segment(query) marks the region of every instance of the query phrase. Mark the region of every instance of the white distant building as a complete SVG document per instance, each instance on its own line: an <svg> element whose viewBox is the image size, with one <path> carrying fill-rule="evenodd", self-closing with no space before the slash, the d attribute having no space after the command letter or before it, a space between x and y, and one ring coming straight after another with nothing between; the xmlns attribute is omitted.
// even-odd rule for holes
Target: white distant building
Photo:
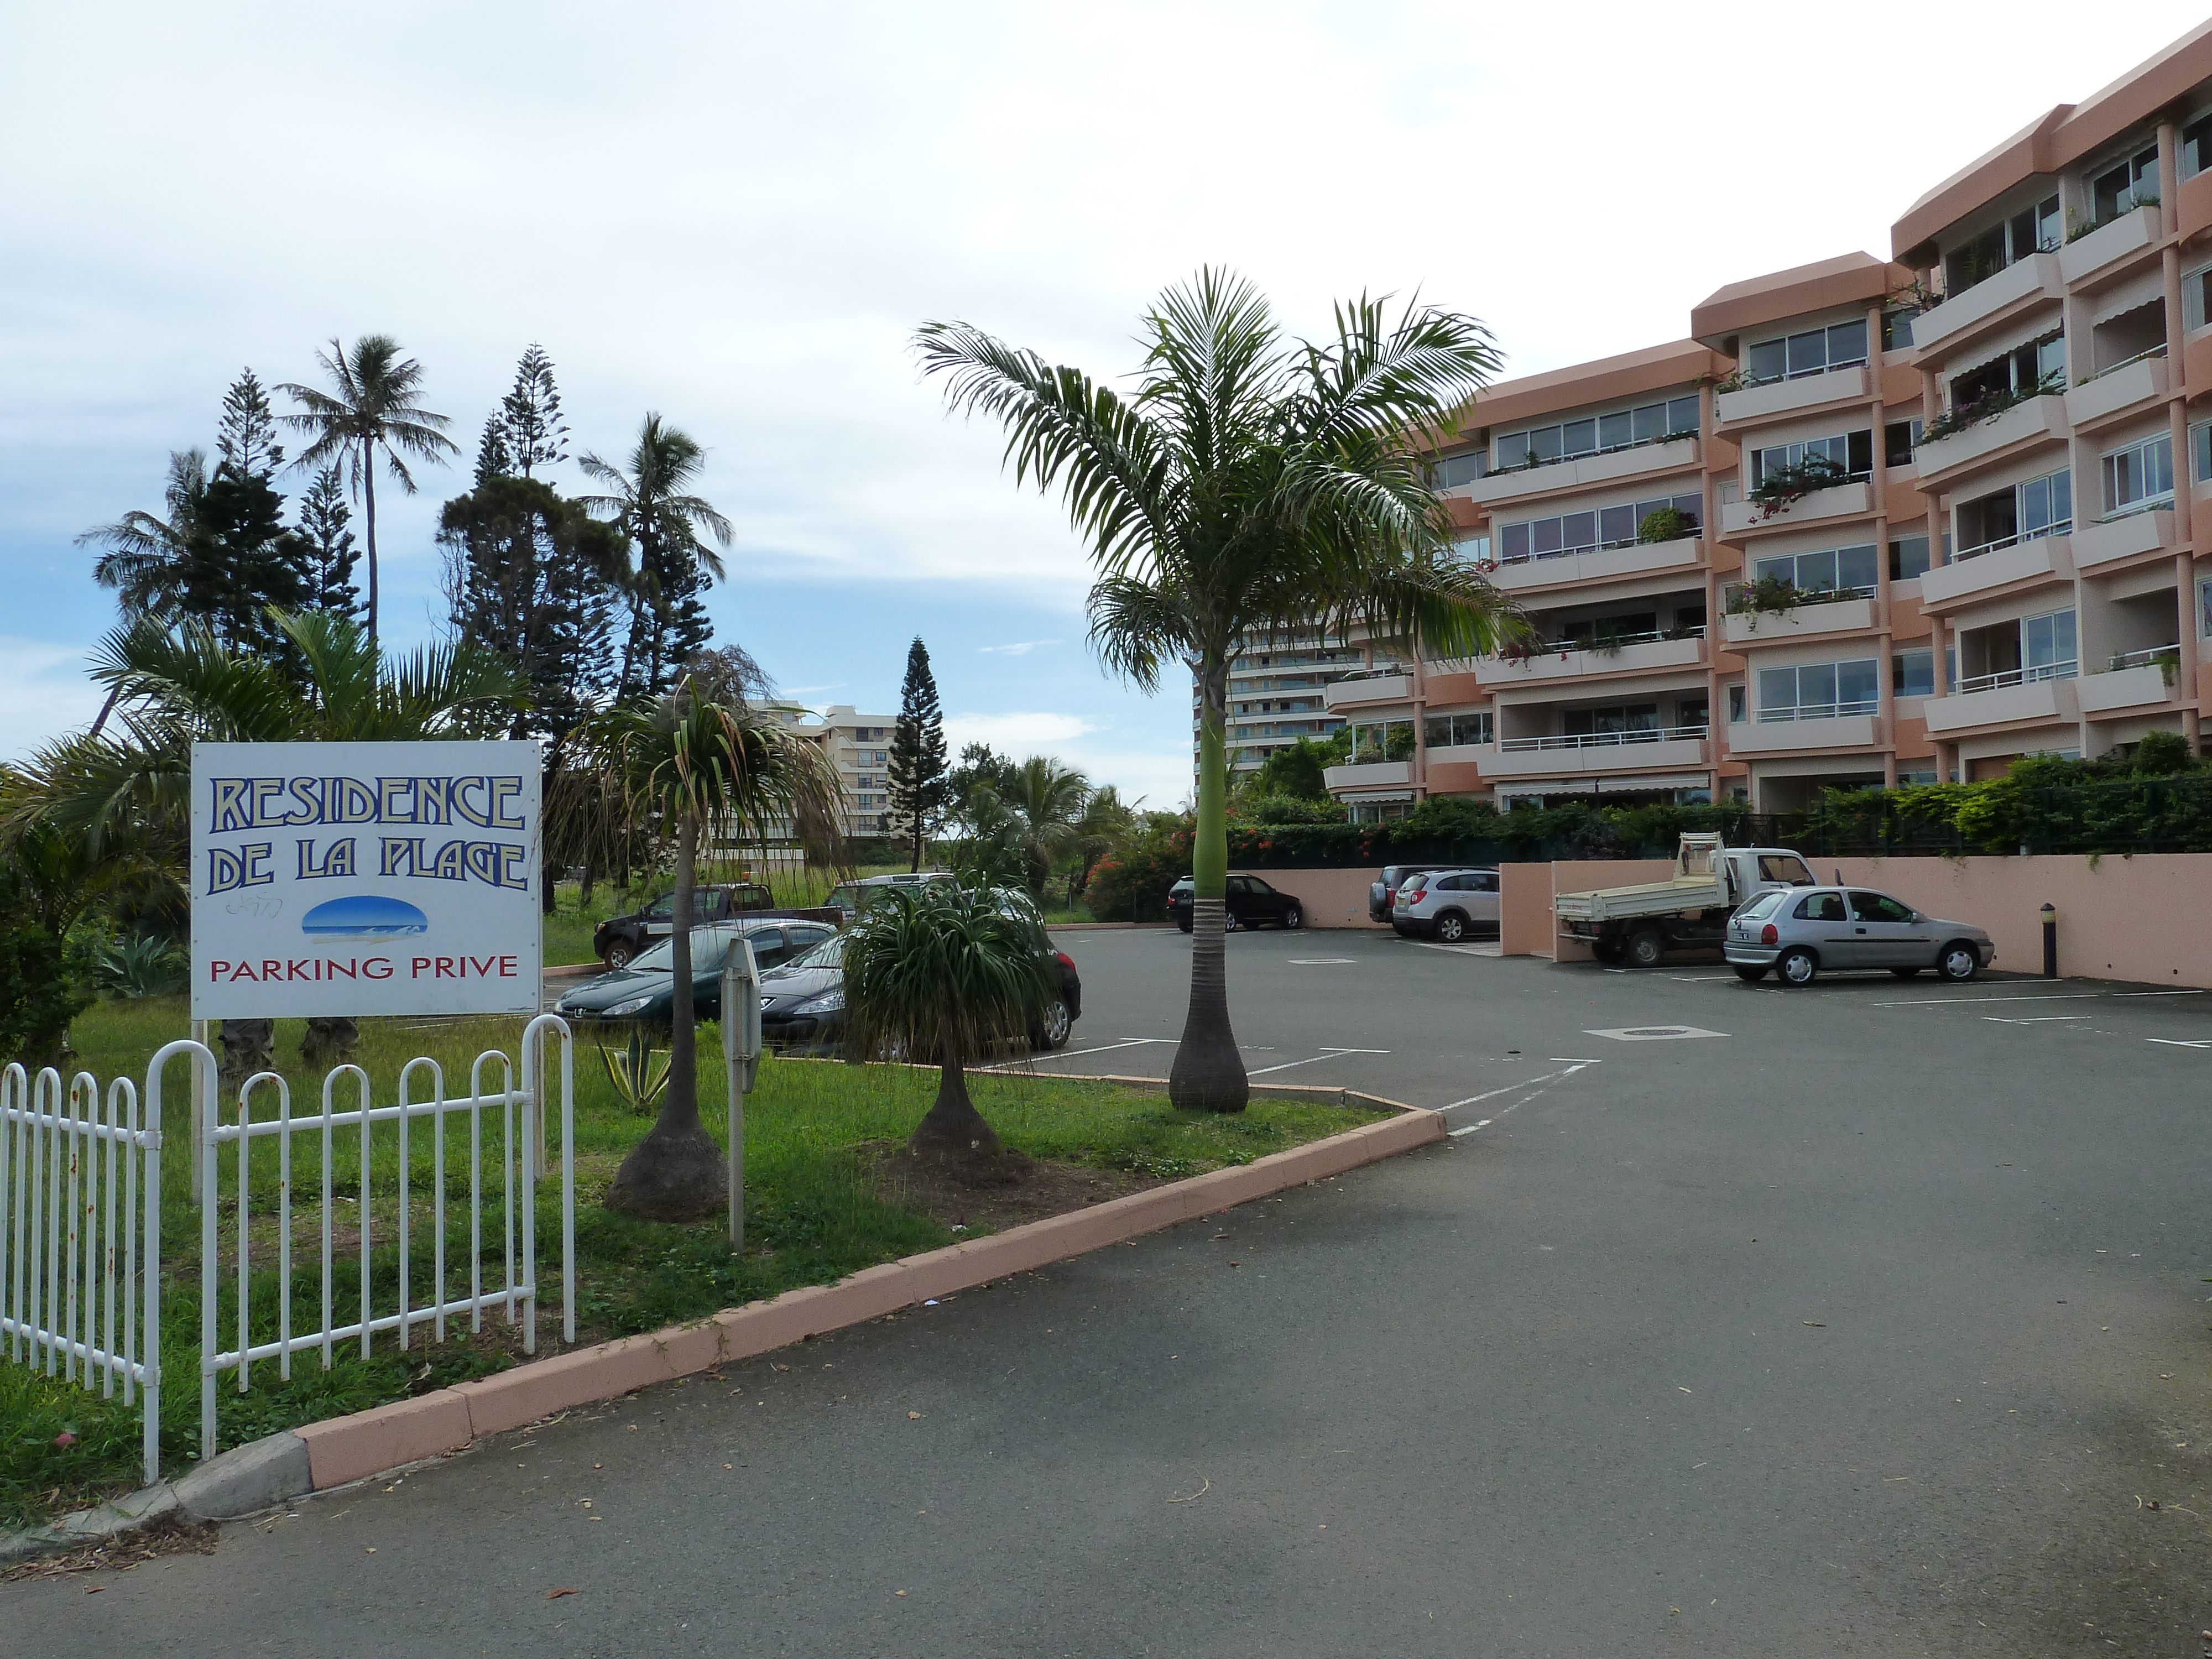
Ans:
<svg viewBox="0 0 2212 1659"><path fill-rule="evenodd" d="M853 836L890 834L889 763L896 716L860 714L850 705L838 705L819 713L796 704L777 703L768 706L793 732L821 744L837 775L844 832Z"/></svg>

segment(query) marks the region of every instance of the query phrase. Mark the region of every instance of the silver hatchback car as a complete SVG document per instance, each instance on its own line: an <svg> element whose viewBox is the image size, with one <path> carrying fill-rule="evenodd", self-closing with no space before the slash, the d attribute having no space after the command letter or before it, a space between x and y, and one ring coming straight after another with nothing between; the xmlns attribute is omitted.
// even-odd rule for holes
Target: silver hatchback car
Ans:
<svg viewBox="0 0 2212 1659"><path fill-rule="evenodd" d="M1759 895L1735 913L1728 925L1723 953L1740 979L1756 982L1771 970L1784 987L1804 987L1823 971L1885 969L1904 978L1933 967L1948 981L1972 981L1994 957L1994 942L1984 930L1970 924L1929 917L1887 894L1859 888L1796 888Z"/></svg>

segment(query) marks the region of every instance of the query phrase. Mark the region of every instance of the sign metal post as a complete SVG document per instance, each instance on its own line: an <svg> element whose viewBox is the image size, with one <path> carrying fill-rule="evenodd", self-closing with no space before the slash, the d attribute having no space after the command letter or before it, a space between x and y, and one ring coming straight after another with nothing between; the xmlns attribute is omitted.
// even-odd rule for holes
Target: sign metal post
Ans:
<svg viewBox="0 0 2212 1659"><path fill-rule="evenodd" d="M720 994L721 1024L728 1108L727 1140L730 1240L732 1252L742 1252L744 1234L744 1099L755 1082L762 1047L761 1005L757 964L750 940L740 936L732 938L724 960Z"/></svg>

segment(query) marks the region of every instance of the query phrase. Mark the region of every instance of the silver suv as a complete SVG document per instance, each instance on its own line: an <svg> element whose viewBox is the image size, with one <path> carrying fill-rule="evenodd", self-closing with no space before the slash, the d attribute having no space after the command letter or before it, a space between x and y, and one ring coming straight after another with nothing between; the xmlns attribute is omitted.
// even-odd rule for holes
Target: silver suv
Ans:
<svg viewBox="0 0 2212 1659"><path fill-rule="evenodd" d="M1401 936L1421 936L1451 944L1462 943L1479 930L1495 936L1499 923L1499 876L1496 869L1446 869L1412 874L1398 887L1393 902L1391 925Z"/></svg>

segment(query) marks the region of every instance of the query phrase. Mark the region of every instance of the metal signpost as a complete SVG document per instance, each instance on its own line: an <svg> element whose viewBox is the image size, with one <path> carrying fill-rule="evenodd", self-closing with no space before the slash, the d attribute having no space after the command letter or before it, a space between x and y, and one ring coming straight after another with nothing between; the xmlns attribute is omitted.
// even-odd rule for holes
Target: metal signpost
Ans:
<svg viewBox="0 0 2212 1659"><path fill-rule="evenodd" d="M732 939L723 965L721 988L721 1026L728 1103L728 1172L730 1241L733 1252L742 1251L744 1230L744 1097L754 1084L762 1048L761 1002L757 969L750 940L739 935Z"/></svg>

